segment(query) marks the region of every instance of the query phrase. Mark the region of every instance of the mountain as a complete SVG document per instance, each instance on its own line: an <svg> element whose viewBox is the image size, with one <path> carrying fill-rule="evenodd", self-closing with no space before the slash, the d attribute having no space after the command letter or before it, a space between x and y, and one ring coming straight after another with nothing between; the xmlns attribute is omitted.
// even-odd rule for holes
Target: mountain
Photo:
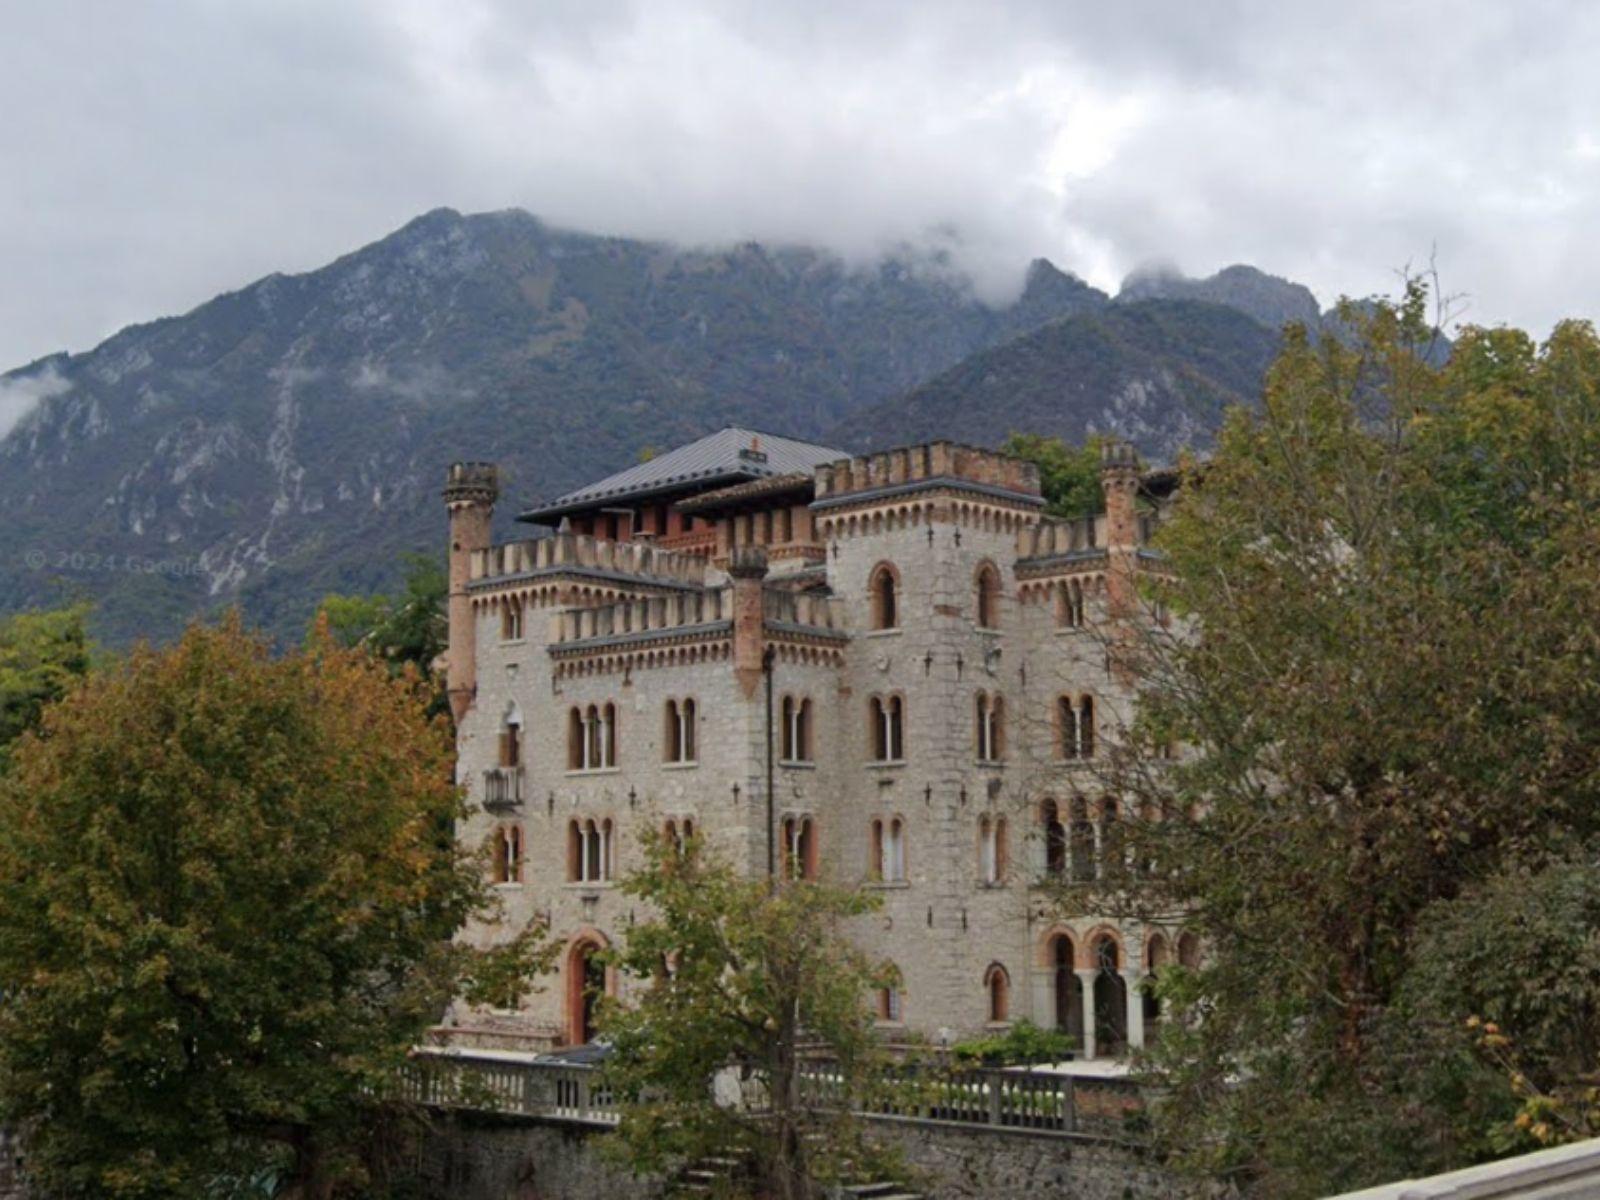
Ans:
<svg viewBox="0 0 1600 1200"><path fill-rule="evenodd" d="M391 586L403 551L442 547L443 520L437 494L445 463L456 458L493 458L506 468L505 514L633 462L646 448L670 446L730 423L816 438L858 409L910 391L974 353L1061 318L1105 309L1108 297L1041 260L1031 267L1022 297L1004 308L984 305L937 263L890 259L862 271L814 250L747 245L706 251L557 230L520 211L471 215L440 209L315 272L271 276L177 316L126 329L84 354L56 355L0 377L0 415L24 401L32 406L0 443L0 612L81 593L99 601L98 633L113 643L168 635L190 615L238 601L252 621L295 638L322 593Z"/></svg>
<svg viewBox="0 0 1600 1200"><path fill-rule="evenodd" d="M829 436L832 443L854 450L941 436L991 447L1015 431L1051 434L1079 443L1090 433L1114 433L1130 439L1152 460L1170 460L1182 447L1206 444L1226 405L1254 402L1280 341L1278 332L1232 307L1192 300L1121 301L1116 304L1055 321L998 346L981 351L908 394L867 407L840 423Z"/></svg>
<svg viewBox="0 0 1600 1200"><path fill-rule="evenodd" d="M1148 268L1130 275L1123 283L1116 299L1120 304L1156 299L1203 301L1232 308L1275 330L1291 322L1298 322L1313 330L1321 326L1322 314L1316 298L1308 288L1266 273L1248 265L1233 265L1203 279L1192 279L1168 268Z"/></svg>

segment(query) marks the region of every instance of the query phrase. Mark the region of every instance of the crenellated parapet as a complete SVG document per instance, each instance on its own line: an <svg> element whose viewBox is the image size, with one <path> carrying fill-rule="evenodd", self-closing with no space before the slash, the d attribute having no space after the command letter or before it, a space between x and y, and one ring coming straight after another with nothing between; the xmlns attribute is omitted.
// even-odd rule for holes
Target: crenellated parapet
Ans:
<svg viewBox="0 0 1600 1200"><path fill-rule="evenodd" d="M725 659L731 655L734 626L734 588L730 585L691 593L627 600L585 608L571 609L552 615L548 652L555 663L555 678Z"/></svg>
<svg viewBox="0 0 1600 1200"><path fill-rule="evenodd" d="M943 441L834 461L815 468L815 499L811 505L820 537L842 538L939 521L1010 533L1034 521L1043 505L1038 469L1033 463L994 451Z"/></svg>
<svg viewBox="0 0 1600 1200"><path fill-rule="evenodd" d="M525 540L492 546L473 554L471 580L475 586L569 568L575 568L631 578L661 586L701 587L705 584L707 569L703 558L676 553L635 541L618 541L562 532L546 538Z"/></svg>

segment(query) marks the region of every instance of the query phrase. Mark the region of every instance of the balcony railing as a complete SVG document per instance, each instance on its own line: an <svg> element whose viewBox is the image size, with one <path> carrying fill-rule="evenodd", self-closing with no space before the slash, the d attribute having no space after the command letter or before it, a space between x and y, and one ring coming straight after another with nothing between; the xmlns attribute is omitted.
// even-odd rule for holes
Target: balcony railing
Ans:
<svg viewBox="0 0 1600 1200"><path fill-rule="evenodd" d="M815 1109L850 1109L864 1115L1004 1128L1041 1134L1087 1133L1103 1136L1127 1136L1127 1120L1143 1107L1139 1084L1127 1079L1083 1079L1045 1070L892 1066L882 1069L863 1089L853 1089L828 1063L805 1064L796 1083L802 1104ZM399 1089L400 1097L428 1106L571 1121L608 1126L621 1120L618 1104L597 1065L494 1056L493 1052L418 1049L408 1066ZM728 1100L747 1111L760 1113L766 1109L765 1087L758 1078L739 1081L732 1071Z"/></svg>
<svg viewBox="0 0 1600 1200"><path fill-rule="evenodd" d="M399 1098L432 1107L554 1119L609 1127L621 1120L618 1107L598 1068L592 1065L499 1059L482 1052L461 1054L419 1049L405 1069L398 1090Z"/></svg>
<svg viewBox="0 0 1600 1200"><path fill-rule="evenodd" d="M522 767L498 767L485 770L483 783L484 807L491 810L505 810L521 805L524 799L523 790L524 771Z"/></svg>

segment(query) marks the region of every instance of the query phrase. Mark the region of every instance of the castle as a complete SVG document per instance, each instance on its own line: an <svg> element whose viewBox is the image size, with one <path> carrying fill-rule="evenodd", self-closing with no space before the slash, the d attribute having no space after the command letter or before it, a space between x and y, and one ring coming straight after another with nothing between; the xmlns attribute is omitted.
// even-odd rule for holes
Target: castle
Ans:
<svg viewBox="0 0 1600 1200"><path fill-rule="evenodd" d="M822 878L881 889L883 905L851 931L864 950L897 966L900 982L873 998L885 1038L920 1034L939 1043L1004 1028L1019 1017L1070 1031L1090 1059L1139 1046L1160 1011L1142 981L1165 962L1197 954L1192 934L1087 915L1064 920L1038 886L1052 876L1082 881L1116 845L1117 797L1102 794L1095 763L1129 716L1133 685L1115 655L1117 632L1163 616L1142 598L1137 577L1163 568L1147 541L1176 483L1171 473L1142 472L1129 445L1103 447L1101 513L1070 521L1045 516L1037 468L1016 458L943 441L852 458L822 446L730 427L519 515L518 520L557 528L549 537L491 545L498 472L488 463L451 465L444 494L450 522L448 692L458 731L458 775L474 807L458 836L482 847L512 929L543 915L562 945L558 980L501 1009L454 1008L449 1036L468 1046L537 1049L586 1043L594 1032L595 997L629 986L595 958L636 916L617 882L642 861L641 832L699 837L747 873ZM505 936L505 928L469 930L469 937Z"/></svg>

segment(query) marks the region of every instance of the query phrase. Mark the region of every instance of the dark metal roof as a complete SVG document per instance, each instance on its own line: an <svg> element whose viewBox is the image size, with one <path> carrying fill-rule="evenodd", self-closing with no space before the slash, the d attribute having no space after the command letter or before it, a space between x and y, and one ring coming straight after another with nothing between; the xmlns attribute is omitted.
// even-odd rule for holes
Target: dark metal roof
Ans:
<svg viewBox="0 0 1600 1200"><path fill-rule="evenodd" d="M809 473L818 465L847 457L837 449L738 427L728 427L526 511L517 519L547 524L573 512L668 493L796 473Z"/></svg>

